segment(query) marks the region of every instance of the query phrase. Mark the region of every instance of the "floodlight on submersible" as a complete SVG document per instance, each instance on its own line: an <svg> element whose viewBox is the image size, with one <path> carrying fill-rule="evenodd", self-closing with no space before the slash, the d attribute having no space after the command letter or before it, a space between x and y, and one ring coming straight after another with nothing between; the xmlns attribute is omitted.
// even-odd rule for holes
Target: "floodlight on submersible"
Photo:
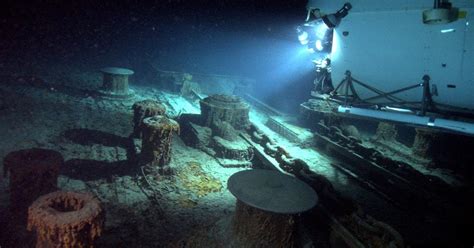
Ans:
<svg viewBox="0 0 474 248"><path fill-rule="evenodd" d="M327 15L322 16L322 19L328 28L334 28L338 26L343 18L347 15L352 8L352 5L349 3L345 3L341 9L340 9L335 13Z"/></svg>
<svg viewBox="0 0 474 248"><path fill-rule="evenodd" d="M301 44L307 46L309 51L312 52L321 51L325 50L332 39L332 35L328 34L331 30L323 23L321 19L319 19L309 23L305 23L304 25L297 27L298 40Z"/></svg>
<svg viewBox="0 0 474 248"><path fill-rule="evenodd" d="M298 39L301 44L308 46L308 51L312 53L316 52L323 53L330 53L332 45L332 39L333 29L338 26L342 19L347 16L349 11L353 6L349 3L345 3L344 6L335 13L326 15L321 14L320 10L316 8L308 8L308 15L305 23L297 28Z"/></svg>

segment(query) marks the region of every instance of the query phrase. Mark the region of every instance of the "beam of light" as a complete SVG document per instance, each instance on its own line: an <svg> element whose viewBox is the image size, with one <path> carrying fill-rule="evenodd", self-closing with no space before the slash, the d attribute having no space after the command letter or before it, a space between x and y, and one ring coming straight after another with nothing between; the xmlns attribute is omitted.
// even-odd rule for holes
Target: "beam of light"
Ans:
<svg viewBox="0 0 474 248"><path fill-rule="evenodd" d="M441 33L446 33L453 32L456 30L452 28L449 29L445 29L441 30Z"/></svg>
<svg viewBox="0 0 474 248"><path fill-rule="evenodd" d="M268 83L269 88L267 92L260 92L264 95L269 95L278 90L286 87L290 84L296 82L309 73L313 73L314 68L311 62L311 59L313 55L307 46L300 46L299 44L291 42L279 40L272 43L279 47L280 52L272 57L271 61L266 65L272 68L261 75L262 83Z"/></svg>
<svg viewBox="0 0 474 248"><path fill-rule="evenodd" d="M326 33L329 28L323 23L321 23L315 26L315 33L316 37L320 38L318 39L323 39L325 37Z"/></svg>
<svg viewBox="0 0 474 248"><path fill-rule="evenodd" d="M341 37L338 31L336 29L333 34L332 48L331 53L331 59L332 61L336 61L339 59L341 59L341 52L342 54L341 47Z"/></svg>
<svg viewBox="0 0 474 248"><path fill-rule="evenodd" d="M290 107L294 102L301 102L302 93L297 90L307 86L312 88L312 83L314 79L314 65L310 62L317 52L312 53L308 50L308 46L301 46L298 42L287 40L272 40L273 48L278 48L266 61L265 67L256 78L259 83L254 93L256 97L270 104L274 104L282 108Z"/></svg>

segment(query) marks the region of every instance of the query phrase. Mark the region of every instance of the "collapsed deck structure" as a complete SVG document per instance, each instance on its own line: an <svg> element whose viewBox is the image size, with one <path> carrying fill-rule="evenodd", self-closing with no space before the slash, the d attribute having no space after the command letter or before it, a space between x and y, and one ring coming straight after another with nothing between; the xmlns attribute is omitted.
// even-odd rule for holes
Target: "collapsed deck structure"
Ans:
<svg viewBox="0 0 474 248"><path fill-rule="evenodd" d="M50 132L33 140L42 140L49 149L61 151L65 161L60 170L58 189L68 191L90 191L101 201L107 214L100 238L94 241L104 247L113 247L120 239L132 244L151 246L161 243L179 244L190 247L227 244L235 237L230 233L236 200L225 188L228 178L238 171L258 169L273 170L299 179L308 185L318 194L318 206L294 218L297 232L292 235L298 245L323 244L331 248L343 244L353 247L388 246L402 247L406 244L433 242L449 243L463 234L447 232L454 225L465 225L468 221L459 216L469 210L455 205L469 193L457 189L468 189L469 185L453 171L442 171L429 157L436 149L430 141L440 139L443 135L423 130L412 131L415 147L409 148L404 139L400 140L400 127L382 122L366 122L350 119L337 113L329 102L321 101L308 110L303 103L299 119L283 114L248 94L208 94L204 91L183 95L182 91L166 89L168 81L161 81L163 89L132 86L135 98L111 99L98 98L92 101L87 97L68 94L67 90L54 91L27 85L2 85L2 92L8 92L12 97L22 94L25 102L19 108L29 101L42 108L41 125L49 126ZM167 167L172 174L141 163L142 141L143 135L137 135L143 127L133 113L137 102L159 103L158 117L151 116L144 118L173 120L170 131L176 131L179 123L180 135L167 136ZM72 122L59 106L75 107L80 113L80 127L75 116ZM29 235L19 225L14 235L1 237L9 243ZM34 118L16 111L7 111L5 116L16 116L10 120ZM176 80L190 80L189 76L178 77L175 71ZM12 220L2 219L2 223L13 225ZM195 82L205 90L205 82ZM2 187L7 187L8 180L2 180ZM63 119L56 121L58 113ZM134 232L133 228L141 228L139 232ZM412 220L409 224L401 220ZM34 237L28 237L34 243Z"/></svg>

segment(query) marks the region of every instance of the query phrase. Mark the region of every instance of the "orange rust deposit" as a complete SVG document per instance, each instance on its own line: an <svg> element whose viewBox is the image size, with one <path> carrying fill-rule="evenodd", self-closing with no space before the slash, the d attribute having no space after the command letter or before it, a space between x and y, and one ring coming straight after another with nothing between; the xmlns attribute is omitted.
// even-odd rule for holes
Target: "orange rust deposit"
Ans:
<svg viewBox="0 0 474 248"><path fill-rule="evenodd" d="M139 102L135 102L132 107L134 116L133 117L133 128L134 128L132 136L140 139L143 126L143 119L157 115L164 115L166 111L166 106L161 103L155 100L147 99Z"/></svg>
<svg viewBox="0 0 474 248"><path fill-rule="evenodd" d="M36 248L62 247L66 248L73 247L94 247L94 241L102 234L105 218L105 213L100 202L94 195L87 193L57 191L40 197L29 207L28 214L28 230L35 230L37 237Z"/></svg>
<svg viewBox="0 0 474 248"><path fill-rule="evenodd" d="M179 124L175 121L164 116L157 115L152 117L145 118L143 121L143 129L142 146L141 159L144 164L149 164L152 166L163 167L169 164L171 157L171 146L173 131L179 134L180 128Z"/></svg>

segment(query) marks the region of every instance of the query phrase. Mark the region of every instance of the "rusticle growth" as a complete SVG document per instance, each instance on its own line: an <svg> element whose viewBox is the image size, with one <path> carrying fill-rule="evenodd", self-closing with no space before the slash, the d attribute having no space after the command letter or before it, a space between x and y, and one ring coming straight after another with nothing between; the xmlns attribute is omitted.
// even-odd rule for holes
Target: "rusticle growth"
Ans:
<svg viewBox="0 0 474 248"><path fill-rule="evenodd" d="M90 193L67 192L63 191L57 191L43 196L39 198L29 207L28 214L28 230L35 230L37 237L36 247L41 248L62 247L60 248L73 247L94 247L94 241L102 234L105 217L105 214L98 199Z"/></svg>
<svg viewBox="0 0 474 248"><path fill-rule="evenodd" d="M4 159L4 172L5 176L9 171L10 187L10 207L13 213L26 218L27 209L30 204L37 198L42 195L57 190L57 180L60 168L64 161L62 155L58 152L51 150L34 148L32 149L21 150L9 153Z"/></svg>
<svg viewBox="0 0 474 248"><path fill-rule="evenodd" d="M218 136L224 139L229 141L233 141L237 140L239 133L235 130L231 124L225 121L216 120L212 125L211 128L212 129L214 133L213 134L214 136Z"/></svg>
<svg viewBox="0 0 474 248"><path fill-rule="evenodd" d="M133 117L133 130L132 137L139 138L141 137L143 125L143 119L157 115L164 115L166 111L166 107L158 101L148 99L134 103L132 107L134 116Z"/></svg>
<svg viewBox="0 0 474 248"><path fill-rule="evenodd" d="M398 133L396 128L394 124L384 122L380 122L378 125L375 136L376 141L377 140L388 141L393 141L397 139Z"/></svg>
<svg viewBox="0 0 474 248"><path fill-rule="evenodd" d="M212 95L200 101L201 113L202 118L205 126L210 127L214 122L219 121L224 121L228 123L237 130L241 130L246 128L249 124L249 105L243 101L240 97L236 96L226 95Z"/></svg>
<svg viewBox="0 0 474 248"><path fill-rule="evenodd" d="M235 173L228 179L228 189L237 199L236 209L232 224L232 232L237 243L243 247L296 247L295 231L296 233L295 215L306 211L312 208L316 205L318 198L316 192L309 186L300 180L275 171L254 169Z"/></svg>
<svg viewBox="0 0 474 248"><path fill-rule="evenodd" d="M103 74L103 81L102 90L112 93L120 95L125 95L129 94L129 76L135 73L131 70L123 68L107 67L100 70Z"/></svg>
<svg viewBox="0 0 474 248"><path fill-rule="evenodd" d="M440 141L439 140L441 135L438 132L420 128L417 128L415 137L412 148L412 153L421 157L428 158L434 155L435 146L433 145Z"/></svg>
<svg viewBox="0 0 474 248"><path fill-rule="evenodd" d="M173 132L179 133L180 128L179 124L175 121L164 116L158 115L159 116L148 117L143 120L142 145L141 159L142 163L162 167L168 164L170 160L172 138Z"/></svg>
<svg viewBox="0 0 474 248"><path fill-rule="evenodd" d="M100 70L103 75L103 83L101 88L99 92L103 98L113 100L121 100L131 98L134 94L133 90L129 90L129 77L135 73L131 70L123 68L111 67L107 67Z"/></svg>
<svg viewBox="0 0 474 248"><path fill-rule="evenodd" d="M273 247L278 248L295 247L295 221L293 216L289 214L281 214L265 211L249 206L241 201L237 201L235 214L232 225L232 229L238 243L245 244L245 247Z"/></svg>

